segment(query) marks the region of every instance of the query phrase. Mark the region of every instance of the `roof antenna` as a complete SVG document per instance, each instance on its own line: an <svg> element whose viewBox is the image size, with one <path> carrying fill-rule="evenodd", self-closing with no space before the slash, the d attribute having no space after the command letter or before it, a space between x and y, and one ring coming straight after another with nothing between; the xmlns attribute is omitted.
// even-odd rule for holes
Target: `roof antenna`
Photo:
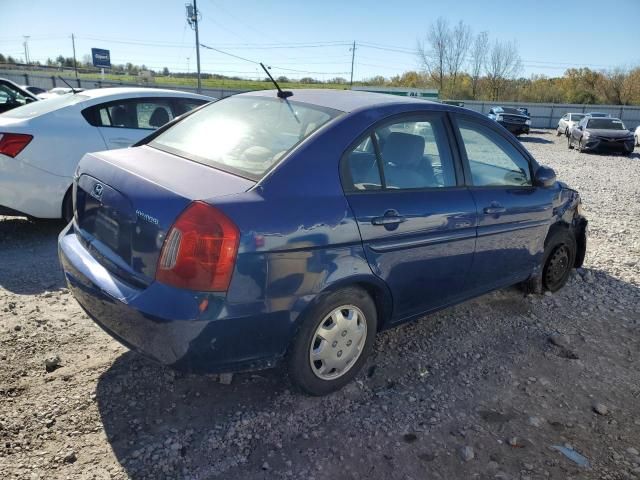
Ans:
<svg viewBox="0 0 640 480"><path fill-rule="evenodd" d="M58 78L64 82L71 90L73 93L74 94L78 93L71 84L70 84L63 78L59 75L58 74Z"/></svg>
<svg viewBox="0 0 640 480"><path fill-rule="evenodd" d="M260 62L260 64L263 69L276 87L278 91L277 96L280 98L285 99L289 97L293 96L293 92L289 91L283 91L262 62Z"/></svg>

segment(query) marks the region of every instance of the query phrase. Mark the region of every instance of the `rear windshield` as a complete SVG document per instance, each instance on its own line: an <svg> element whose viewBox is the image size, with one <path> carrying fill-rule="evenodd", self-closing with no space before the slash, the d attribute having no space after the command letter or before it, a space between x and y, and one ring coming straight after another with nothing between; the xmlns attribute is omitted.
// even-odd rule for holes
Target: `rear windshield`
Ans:
<svg viewBox="0 0 640 480"><path fill-rule="evenodd" d="M592 129L620 130L624 130L625 128L621 120L606 118L593 118L588 121L587 128Z"/></svg>
<svg viewBox="0 0 640 480"><path fill-rule="evenodd" d="M581 114L572 114L571 116L571 120L575 122L578 122L583 119L585 115Z"/></svg>
<svg viewBox="0 0 640 480"><path fill-rule="evenodd" d="M161 134L150 142L150 146L220 169L255 180L261 177L288 152L306 137L342 112L312 105L272 98L244 96L226 98L205 107L184 119Z"/></svg>
<svg viewBox="0 0 640 480"><path fill-rule="evenodd" d="M36 101L11 110L2 115L6 117L21 118L30 118L39 116L67 106L71 106L91 98L89 96L78 94L66 94L59 96L53 97L43 100Z"/></svg>

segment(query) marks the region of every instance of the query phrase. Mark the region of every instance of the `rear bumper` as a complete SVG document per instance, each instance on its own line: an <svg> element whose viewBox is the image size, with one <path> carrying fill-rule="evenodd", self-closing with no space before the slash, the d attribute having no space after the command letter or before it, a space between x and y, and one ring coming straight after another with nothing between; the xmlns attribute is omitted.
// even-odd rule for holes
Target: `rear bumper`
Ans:
<svg viewBox="0 0 640 480"><path fill-rule="evenodd" d="M127 347L158 362L180 370L199 372L226 372L267 368L274 366L285 353L292 331L289 311L269 312L258 309L248 313L246 305L230 305L224 294L198 293L174 288L155 282L141 290L123 282L98 263L78 240L74 232L72 222L60 234L58 243L60 259L68 286L78 302L90 317L105 331Z"/></svg>
<svg viewBox="0 0 640 480"><path fill-rule="evenodd" d="M71 178L55 175L32 166L16 158L13 158L0 154L0 206L8 215L12 215L12 210L16 214L39 218L62 218L62 202L65 194L72 182Z"/></svg>
<svg viewBox="0 0 640 480"><path fill-rule="evenodd" d="M530 126L523 124L515 124L501 121L497 122L512 133L516 135L523 134L528 134L530 130Z"/></svg>

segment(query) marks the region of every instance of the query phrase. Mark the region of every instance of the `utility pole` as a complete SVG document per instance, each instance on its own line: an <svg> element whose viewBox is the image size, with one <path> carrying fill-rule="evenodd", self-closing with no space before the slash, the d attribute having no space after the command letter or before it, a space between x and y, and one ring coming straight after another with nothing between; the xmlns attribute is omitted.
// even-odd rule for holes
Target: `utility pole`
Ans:
<svg viewBox="0 0 640 480"><path fill-rule="evenodd" d="M351 69L350 86L353 87L353 79L354 63L355 57L356 43L354 40L352 48L350 49L352 53Z"/></svg>
<svg viewBox="0 0 640 480"><path fill-rule="evenodd" d="M30 63L28 47L28 38L29 40L30 36L23 36L24 40L23 44L24 48L25 59L25 63L28 64Z"/></svg>
<svg viewBox="0 0 640 480"><path fill-rule="evenodd" d="M200 93L201 91L201 78L200 55L199 33L198 26L198 19L199 13L197 9L197 0L193 0L193 5L188 4L186 5L187 15L187 20L189 24L195 31L196 49L197 71L197 92Z"/></svg>
<svg viewBox="0 0 640 480"><path fill-rule="evenodd" d="M78 74L76 57L75 40L73 32L71 36L72 40L73 51L74 65L75 75L76 79L78 78Z"/></svg>

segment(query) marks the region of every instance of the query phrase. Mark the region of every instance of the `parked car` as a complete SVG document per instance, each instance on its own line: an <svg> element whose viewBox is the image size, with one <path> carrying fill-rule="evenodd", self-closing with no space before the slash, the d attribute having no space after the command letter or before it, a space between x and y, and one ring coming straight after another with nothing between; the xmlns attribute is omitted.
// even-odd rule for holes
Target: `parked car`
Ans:
<svg viewBox="0 0 640 480"><path fill-rule="evenodd" d="M607 150L617 151L627 155L633 153L635 143L634 134L626 128L621 120L614 118L607 118L586 116L571 131L568 140L568 148L572 149L576 146L580 152L586 151Z"/></svg>
<svg viewBox="0 0 640 480"><path fill-rule="evenodd" d="M517 110L521 112L523 114L529 117L530 117L530 115L528 109L529 108L523 107L518 107Z"/></svg>
<svg viewBox="0 0 640 480"><path fill-rule="evenodd" d="M557 181L552 169L541 166L513 136L486 117L466 109L417 99L357 91L297 90L285 101L271 91L252 92L227 98L197 110L149 136L134 148L85 154L74 177L75 216L59 237L59 254L69 288L90 317L126 346L174 368L195 371L222 372L268 368L285 361L294 384L310 394L322 395L342 387L356 375L370 352L377 332L498 288L525 281L532 289L555 291L563 286L573 268L582 264L586 248L585 219L580 213L580 194Z"/></svg>
<svg viewBox="0 0 640 480"><path fill-rule="evenodd" d="M640 125L635 129L634 134L635 146L640 146Z"/></svg>
<svg viewBox="0 0 640 480"><path fill-rule="evenodd" d="M24 215L37 218L63 218L70 221L72 209L71 187L73 174L82 156L87 152L128 147L179 115L212 100L208 97L184 92L146 88L112 88L85 91L81 93L58 96L17 108L0 115L0 215Z"/></svg>
<svg viewBox="0 0 640 480"><path fill-rule="evenodd" d="M516 136L523 134L528 134L530 129L531 121L529 116L524 114L516 108L508 107L493 107L487 116L504 127Z"/></svg>
<svg viewBox="0 0 640 480"><path fill-rule="evenodd" d="M0 114L2 113L38 100L36 96L25 90L10 80L0 78Z"/></svg>
<svg viewBox="0 0 640 480"><path fill-rule="evenodd" d="M55 98L56 96L69 94L74 93L80 93L86 90L83 88L60 87L56 87L38 94L38 98L43 99Z"/></svg>
<svg viewBox="0 0 640 480"><path fill-rule="evenodd" d="M563 134L568 137L571 130L578 122L584 118L586 114L578 113L567 113L559 120L557 128L557 137Z"/></svg>
<svg viewBox="0 0 640 480"><path fill-rule="evenodd" d="M584 115L596 118L606 118L611 117L611 115L607 113L599 112L589 112Z"/></svg>
<svg viewBox="0 0 640 480"><path fill-rule="evenodd" d="M46 93L46 90L42 88L33 86L26 85L22 85L21 87L22 89L27 91L36 96L40 94Z"/></svg>

